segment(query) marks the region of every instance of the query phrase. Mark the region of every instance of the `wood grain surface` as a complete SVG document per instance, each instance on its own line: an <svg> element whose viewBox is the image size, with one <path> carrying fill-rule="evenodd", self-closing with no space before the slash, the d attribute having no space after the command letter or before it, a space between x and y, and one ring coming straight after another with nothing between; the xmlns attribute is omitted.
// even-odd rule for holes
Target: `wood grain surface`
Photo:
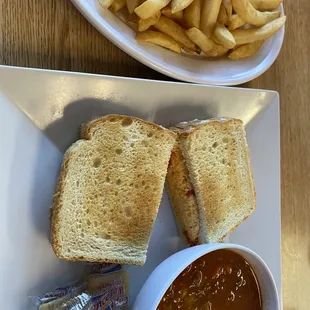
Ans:
<svg viewBox="0 0 310 310"><path fill-rule="evenodd" d="M282 175L281 179L282 195L282 249L283 291L284 309L293 310L310 309L310 135L310 41L309 34L310 0L300 0L298 1L286 1L285 10L288 17L284 45L276 62L265 74L244 86L249 87L277 90L280 94L281 102L281 161ZM106 74L167 80L172 80L146 67L124 53L106 39L90 25L68 0L1 0L0 11L1 28L0 33L0 64Z"/></svg>

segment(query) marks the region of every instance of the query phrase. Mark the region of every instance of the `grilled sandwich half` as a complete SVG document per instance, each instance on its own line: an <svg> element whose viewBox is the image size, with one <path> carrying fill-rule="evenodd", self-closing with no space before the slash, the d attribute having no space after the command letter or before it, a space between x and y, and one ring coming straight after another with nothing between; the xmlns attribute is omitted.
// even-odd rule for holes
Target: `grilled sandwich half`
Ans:
<svg viewBox="0 0 310 310"><path fill-rule="evenodd" d="M65 154L54 198L52 209L52 225L51 238L54 251L58 257L72 261L85 261L143 265L146 259L147 247L162 195L170 155L177 136L172 132L162 127L137 118L118 115L109 115L93 121L83 126L81 132L81 138L69 148Z"/></svg>
<svg viewBox="0 0 310 310"><path fill-rule="evenodd" d="M190 245L219 242L245 220L256 209L256 197L250 162L249 151L246 140L245 132L242 121L237 119L227 119L222 118L201 121L197 120L181 123L170 129L178 134L177 144L174 148L170 161L167 177L168 191L176 219L187 241Z"/></svg>

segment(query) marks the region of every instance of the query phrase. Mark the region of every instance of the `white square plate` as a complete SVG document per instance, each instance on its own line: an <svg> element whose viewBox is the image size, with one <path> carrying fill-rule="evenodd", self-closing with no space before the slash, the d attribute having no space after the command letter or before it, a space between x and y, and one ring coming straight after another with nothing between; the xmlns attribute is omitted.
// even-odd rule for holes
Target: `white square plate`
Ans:
<svg viewBox="0 0 310 310"><path fill-rule="evenodd" d="M257 211L229 236L231 242L247 246L255 251L266 261L274 276L278 289L281 295L280 159L279 110L279 98L276 92L173 83L83 74L8 67L0 67L0 169L1 173L0 186L0 241L1 245L0 264L0 287L2 308L7 310L26 309L27 296L42 294L77 277L81 270L79 263L67 263L56 258L49 243L49 210L64 150L78 138L79 125L84 122L109 113L133 115L164 125L195 118L202 119L221 116L240 118L245 122L257 194ZM165 193L164 194L150 242L147 261L144 267L129 267L132 302L147 277L160 262L181 248L175 224L167 197Z"/></svg>

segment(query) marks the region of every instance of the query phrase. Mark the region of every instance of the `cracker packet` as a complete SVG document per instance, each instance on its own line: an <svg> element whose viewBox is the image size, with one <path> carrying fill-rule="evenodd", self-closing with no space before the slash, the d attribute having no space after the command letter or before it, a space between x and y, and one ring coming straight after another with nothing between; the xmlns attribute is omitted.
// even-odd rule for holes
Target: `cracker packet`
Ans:
<svg viewBox="0 0 310 310"><path fill-rule="evenodd" d="M127 272L123 268L121 270L104 274L94 274L90 275L87 279L87 289L90 294L95 297L101 296L101 298L94 298L93 303L98 302L91 310L105 309L98 306L103 305L106 302L111 302L111 306L113 310L115 309L119 310L128 309L129 305L129 285L128 276Z"/></svg>
<svg viewBox="0 0 310 310"><path fill-rule="evenodd" d="M71 285L57 288L50 292L45 294L41 297L30 297L33 310L116 310L123 310L128 309L129 303L129 289L127 272L120 265L104 264L91 264L87 266L86 265L87 275L84 280Z"/></svg>

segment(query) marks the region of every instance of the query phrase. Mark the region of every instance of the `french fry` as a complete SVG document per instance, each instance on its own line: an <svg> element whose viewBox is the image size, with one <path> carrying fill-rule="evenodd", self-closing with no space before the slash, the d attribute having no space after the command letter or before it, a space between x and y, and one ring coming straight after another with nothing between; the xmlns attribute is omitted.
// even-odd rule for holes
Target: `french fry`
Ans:
<svg viewBox="0 0 310 310"><path fill-rule="evenodd" d="M219 44L221 43L213 36L212 35L211 39L214 43Z"/></svg>
<svg viewBox="0 0 310 310"><path fill-rule="evenodd" d="M211 37L212 34L217 20L222 0L204 0L202 6L201 18L200 27L201 30L206 36Z"/></svg>
<svg viewBox="0 0 310 310"><path fill-rule="evenodd" d="M270 37L278 31L284 24L286 20L286 16L283 16L259 28L241 29L237 29L230 32L233 36L235 40L237 45L241 45L249 43L252 43L259 40L265 40Z"/></svg>
<svg viewBox="0 0 310 310"><path fill-rule="evenodd" d="M140 19L138 22L138 31L140 31L141 32L146 30L157 22L160 17L161 13L159 10L156 14L152 16L147 19Z"/></svg>
<svg viewBox="0 0 310 310"><path fill-rule="evenodd" d="M191 55L195 54L195 51L185 48L183 48L183 51L187 54Z"/></svg>
<svg viewBox="0 0 310 310"><path fill-rule="evenodd" d="M104 8L109 8L111 5L112 4L113 0L98 0L99 4Z"/></svg>
<svg viewBox="0 0 310 310"><path fill-rule="evenodd" d="M231 0L223 0L222 3L222 4L225 8L228 20L228 22L230 21L232 14L232 7Z"/></svg>
<svg viewBox="0 0 310 310"><path fill-rule="evenodd" d="M197 28L193 27L187 30L186 29L186 34L201 50L205 53L206 53L211 50L214 46L214 42L209 38L200 30Z"/></svg>
<svg viewBox="0 0 310 310"><path fill-rule="evenodd" d="M182 23L183 19L183 11L179 11L179 12L173 14L171 8L171 6L169 5L165 7L161 10L161 12L162 14L169 18L170 18L179 23Z"/></svg>
<svg viewBox="0 0 310 310"><path fill-rule="evenodd" d="M245 25L245 21L241 19L239 15L237 14L233 14L230 21L227 26L228 26L228 30L234 30L244 25Z"/></svg>
<svg viewBox="0 0 310 310"><path fill-rule="evenodd" d="M138 23L139 19L135 13L131 14L128 12L127 8L124 8L121 12L118 17L119 18L127 24L128 26L129 27L136 32L138 31Z"/></svg>
<svg viewBox="0 0 310 310"><path fill-rule="evenodd" d="M284 1L282 0L249 0L251 4L252 4L254 8L260 11L271 11L279 7L279 5Z"/></svg>
<svg viewBox="0 0 310 310"><path fill-rule="evenodd" d="M219 23L224 25L228 24L228 17L227 12L225 7L222 2L219 12L218 17L218 21Z"/></svg>
<svg viewBox="0 0 310 310"><path fill-rule="evenodd" d="M184 23L186 28L190 28L194 27L199 28L200 24L201 8L201 0L194 0L184 11Z"/></svg>
<svg viewBox="0 0 310 310"><path fill-rule="evenodd" d="M205 53L207 55L205 56L212 57L220 57L224 55L228 52L228 49L222 46L223 45L215 44L215 42L213 48L209 51Z"/></svg>
<svg viewBox="0 0 310 310"><path fill-rule="evenodd" d="M238 47L228 54L228 58L235 60L247 58L253 56L259 49L263 43L265 41L261 40L259 41L255 41L255 42L243 45L242 45Z"/></svg>
<svg viewBox="0 0 310 310"><path fill-rule="evenodd" d="M127 20L130 22L134 23L138 23L139 19L137 15L135 13L129 14L128 12Z"/></svg>
<svg viewBox="0 0 310 310"><path fill-rule="evenodd" d="M127 8L129 13L131 14L133 13L135 8L140 5L140 0L126 0L126 2Z"/></svg>
<svg viewBox="0 0 310 310"><path fill-rule="evenodd" d="M186 34L184 29L179 25L171 19L168 18L162 15L161 15L159 19L153 26L158 30L166 34L171 37L176 41L183 47L185 47L192 50L196 50L196 46L195 45Z"/></svg>
<svg viewBox="0 0 310 310"><path fill-rule="evenodd" d="M174 14L180 11L182 11L187 7L194 1L192 0L172 0L171 3L171 8L172 14Z"/></svg>
<svg viewBox="0 0 310 310"><path fill-rule="evenodd" d="M230 32L224 25L217 23L213 33L214 38L223 46L229 49L231 49L235 47L236 43L234 38Z"/></svg>
<svg viewBox="0 0 310 310"><path fill-rule="evenodd" d="M270 22L271 21L280 17L280 11L268 12L261 12L255 9L251 3L247 0L231 0L234 11L247 23L257 26L262 26Z"/></svg>
<svg viewBox="0 0 310 310"><path fill-rule="evenodd" d="M171 0L148 0L146 1L136 8L135 8L134 12L142 19L146 19L152 16L166 6L170 1Z"/></svg>
<svg viewBox="0 0 310 310"><path fill-rule="evenodd" d="M110 10L114 13L116 13L123 8L126 4L126 0L113 0L112 5L111 3Z"/></svg>
<svg viewBox="0 0 310 310"><path fill-rule="evenodd" d="M181 48L179 44L177 42L167 35L163 33L155 31L149 30L145 30L147 31L137 33L136 38L137 41L141 43L149 43L157 45L163 47L179 54L181 53Z"/></svg>
<svg viewBox="0 0 310 310"><path fill-rule="evenodd" d="M220 45L215 43L212 39L208 38L202 31L198 29L193 27L193 28L187 30L186 33L189 38L209 57L218 57L224 55L228 50L228 49Z"/></svg>
<svg viewBox="0 0 310 310"><path fill-rule="evenodd" d="M217 44L211 39L206 36L202 31L198 29L193 27L193 28L186 30L186 33L189 38L203 51L206 56L211 57L218 57L224 55L229 50L221 45Z"/></svg>

